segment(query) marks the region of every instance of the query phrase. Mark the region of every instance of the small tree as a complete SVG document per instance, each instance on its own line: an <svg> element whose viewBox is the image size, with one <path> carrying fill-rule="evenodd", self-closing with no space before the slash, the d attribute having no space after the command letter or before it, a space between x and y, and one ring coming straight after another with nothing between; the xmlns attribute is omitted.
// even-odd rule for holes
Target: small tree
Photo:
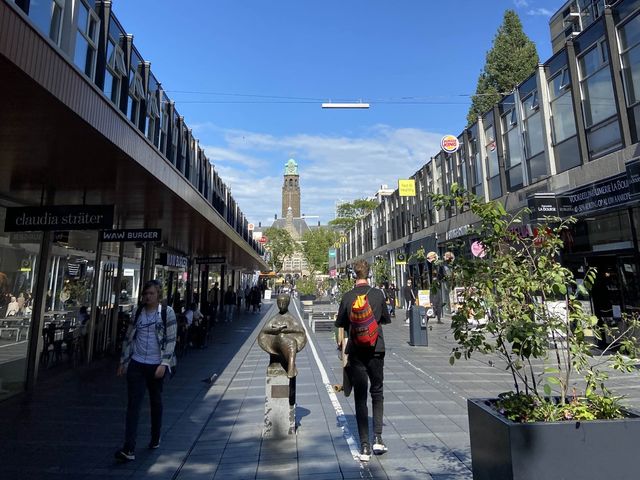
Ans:
<svg viewBox="0 0 640 480"><path fill-rule="evenodd" d="M376 284L380 284L390 281L391 275L389 261L385 258L381 256L377 256L371 268L373 274L374 280Z"/></svg>
<svg viewBox="0 0 640 480"><path fill-rule="evenodd" d="M475 122L478 117L487 111L500 100L502 94L511 91L534 72L539 60L535 44L524 33L521 22L516 12L512 10L505 10L503 22L494 39L492 47L487 53L485 66L479 77L475 94L472 98L472 102L467 118L469 126Z"/></svg>
<svg viewBox="0 0 640 480"><path fill-rule="evenodd" d="M329 264L328 257L328 251L338 239L338 234L334 229L325 227L320 227L304 232L302 239L302 252L306 260L310 267L312 272L318 272L322 274L327 274Z"/></svg>
<svg viewBox="0 0 640 480"><path fill-rule="evenodd" d="M586 292L594 283L595 271L588 271L582 284L576 282L571 271L560 264L559 254L563 244L561 234L575 221L549 218L537 227L533 236L520 236L514 226L521 222L525 209L511 216L498 201L486 203L453 184L450 195L432 195L437 207L454 204L468 207L481 221L471 233L479 239L475 249L476 258L466 259L460 255L451 264L449 281L455 286L463 288L462 301L451 322L457 345L452 351L450 364L461 358L469 359L475 352L497 354L504 360L513 380L515 392L502 398L509 408L523 407L510 418L532 420L557 418L559 409L566 408L577 377L583 378L584 400L592 410L580 410L582 404L566 418L607 418L620 413L614 397L605 385L607 374L604 365L623 371L631 371L635 363L621 353L635 355L636 339L633 334L638 325L637 319L629 319L623 330L609 329L608 333L613 339L612 346L597 356L587 334L596 326L597 318L585 313L577 296ZM554 390L560 395L559 408L547 400Z"/></svg>
<svg viewBox="0 0 640 480"><path fill-rule="evenodd" d="M264 248L270 253L270 264L272 269L277 273L282 270L285 259L296 252L296 244L289 232L285 229L274 227L265 228L264 235L267 237L268 241Z"/></svg>

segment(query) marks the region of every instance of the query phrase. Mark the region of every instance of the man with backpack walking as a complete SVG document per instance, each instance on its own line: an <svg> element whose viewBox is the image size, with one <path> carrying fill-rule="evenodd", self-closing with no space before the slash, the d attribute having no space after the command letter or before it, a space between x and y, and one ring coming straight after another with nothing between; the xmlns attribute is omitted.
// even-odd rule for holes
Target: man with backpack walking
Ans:
<svg viewBox="0 0 640 480"><path fill-rule="evenodd" d="M175 364L174 352L176 341L177 324L174 310L168 306L164 308L161 304L161 289L158 280L147 281L142 290L142 304L138 307L125 335L120 363L117 372L118 377L126 374L128 398L124 447L115 453L115 459L125 462L135 460L135 450L139 415L146 388L149 392L151 416L151 439L148 447L155 450L160 444L162 417L162 390L164 377Z"/></svg>
<svg viewBox="0 0 640 480"><path fill-rule="evenodd" d="M374 435L373 440L373 453L380 454L386 452L387 448L382 439L383 415L383 374L385 351L384 339L381 325L391 323L383 292L369 286L368 279L370 266L366 260L360 260L355 263L356 284L354 288L343 295L335 324L336 327L342 328L348 333L348 341L345 351L348 356L347 372L354 393L356 417L361 445L360 454L360 461L369 461L372 449L369 437L368 409L367 404L367 389L369 381L371 382L370 390L372 403Z"/></svg>

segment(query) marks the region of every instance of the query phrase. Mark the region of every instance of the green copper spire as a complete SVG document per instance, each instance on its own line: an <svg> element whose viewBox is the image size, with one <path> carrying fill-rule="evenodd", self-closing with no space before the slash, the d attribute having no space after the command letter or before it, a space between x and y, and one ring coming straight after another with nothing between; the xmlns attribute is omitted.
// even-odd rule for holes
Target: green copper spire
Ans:
<svg viewBox="0 0 640 480"><path fill-rule="evenodd" d="M294 159L289 159L287 163L285 165L285 175L299 175L298 172L298 165Z"/></svg>

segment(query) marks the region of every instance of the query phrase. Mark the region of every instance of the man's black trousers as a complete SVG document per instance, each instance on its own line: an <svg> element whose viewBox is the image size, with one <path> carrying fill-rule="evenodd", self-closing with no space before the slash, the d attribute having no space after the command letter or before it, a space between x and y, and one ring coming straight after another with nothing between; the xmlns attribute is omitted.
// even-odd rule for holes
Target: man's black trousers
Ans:
<svg viewBox="0 0 640 480"><path fill-rule="evenodd" d="M140 363L134 360L130 360L127 371L128 403L126 418L125 449L134 451L135 449L139 416L146 389L149 390L151 418L151 440L159 440L161 430L163 406L162 405L162 398L163 378L155 379L155 372L158 365Z"/></svg>
<svg viewBox="0 0 640 480"><path fill-rule="evenodd" d="M367 389L370 380L370 391L372 402L374 435L382 435L383 419L383 383L384 353L369 353L361 354L359 351L358 354L352 353L349 357L349 375L353 388L357 424L361 443L365 442L369 443L369 431L367 397Z"/></svg>

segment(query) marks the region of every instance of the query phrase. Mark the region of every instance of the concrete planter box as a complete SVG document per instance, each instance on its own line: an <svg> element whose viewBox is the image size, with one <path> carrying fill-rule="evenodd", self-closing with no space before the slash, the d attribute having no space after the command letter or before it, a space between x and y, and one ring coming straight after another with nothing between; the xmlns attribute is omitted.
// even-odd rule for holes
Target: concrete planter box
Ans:
<svg viewBox="0 0 640 480"><path fill-rule="evenodd" d="M306 304L312 305L314 300L316 299L316 296L312 294L308 295L304 295L300 294L299 297L304 306ZM304 303L306 302L311 302L309 303Z"/></svg>
<svg viewBox="0 0 640 480"><path fill-rule="evenodd" d="M597 480L607 478L619 480L634 480L639 478L637 458L638 450L637 442L640 437L640 418L636 412L628 411L630 417L622 420L605 420L573 422L542 422L522 424L513 422L503 417L491 407L489 399L467 399L468 406L473 476L473 480Z"/></svg>

